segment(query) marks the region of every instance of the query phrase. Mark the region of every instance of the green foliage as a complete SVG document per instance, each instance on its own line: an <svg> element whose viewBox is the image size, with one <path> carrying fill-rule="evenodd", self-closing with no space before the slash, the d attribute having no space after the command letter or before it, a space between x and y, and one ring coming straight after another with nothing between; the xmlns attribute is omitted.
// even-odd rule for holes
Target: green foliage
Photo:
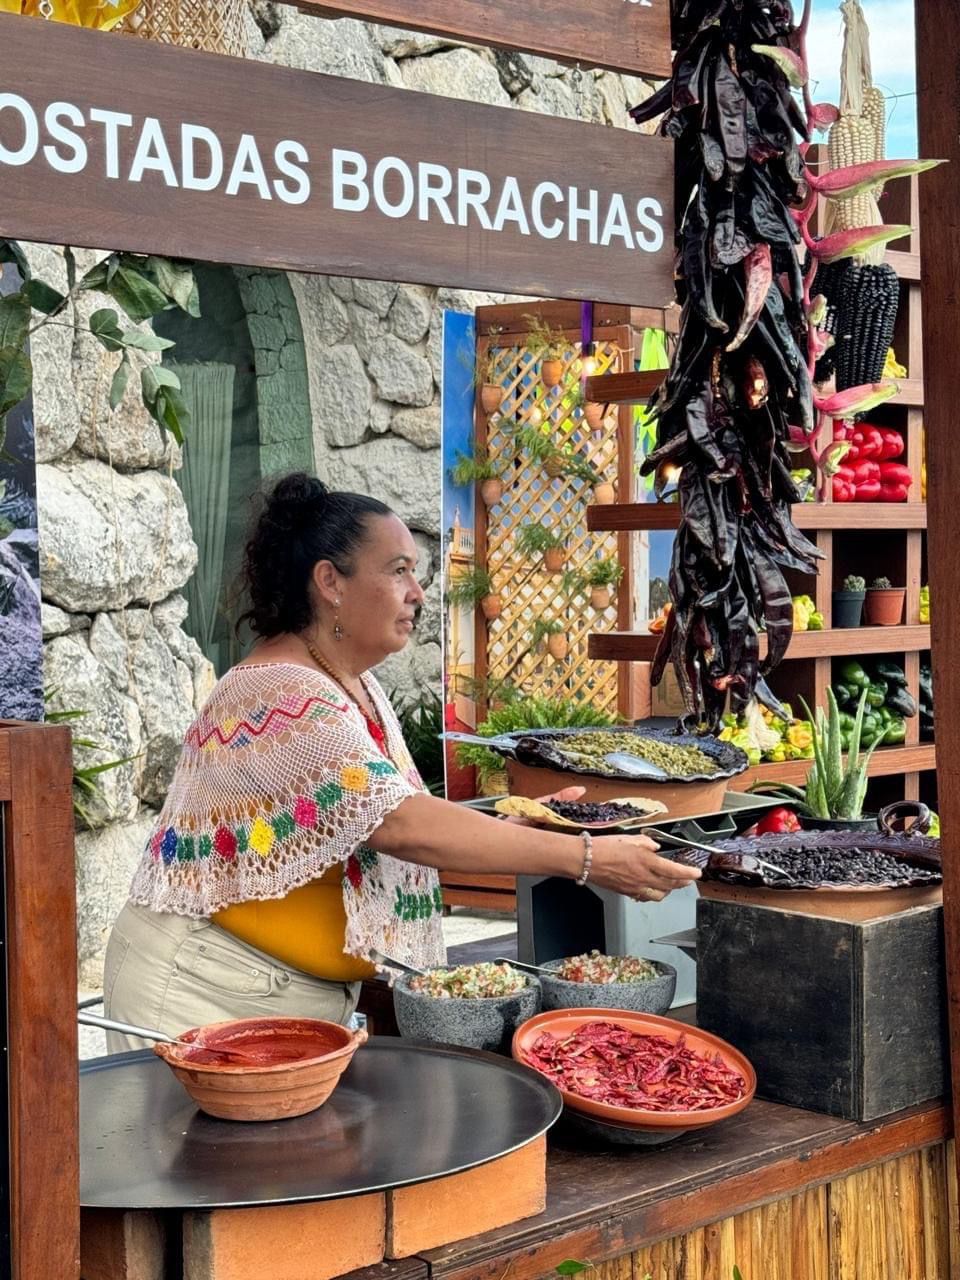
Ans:
<svg viewBox="0 0 960 1280"><path fill-rule="evenodd" d="M554 329L538 315L528 314L523 316L529 327L524 339L524 346L536 357L542 360L563 358L568 347L570 345L562 330Z"/></svg>
<svg viewBox="0 0 960 1280"><path fill-rule="evenodd" d="M96 793L99 775L133 762L138 756L112 760L100 764L84 766L78 765L74 753L73 782L73 813L88 829L96 826L83 801ZM83 709L50 710L47 705L56 695L57 689L44 692L44 722L50 724L70 723L86 716L90 713ZM105 751L103 745L95 740L78 736L72 731L72 743L74 750Z"/></svg>
<svg viewBox="0 0 960 1280"><path fill-rule="evenodd" d="M116 305L97 308L88 319L89 331L107 352L121 356L111 381L110 404L114 410L123 398L131 371L130 352L160 353L175 344L153 333L130 328L119 313L135 324L146 322L161 311L177 307L194 317L199 317L199 296L191 265L161 257L121 253L110 254L77 280L75 257L69 247L63 251L68 281L67 295L33 276L21 248L15 241L0 240L0 262L16 263L24 282L18 292L0 299L0 442L4 416L31 392L32 366L27 350L29 335L48 323L67 323L55 319L81 292L101 293ZM141 368L141 397L146 408L158 425L181 443L189 418L177 376L161 365L150 363Z"/></svg>
<svg viewBox="0 0 960 1280"><path fill-rule="evenodd" d="M501 478L500 470L493 460L478 451L472 458L458 451L453 466L450 470L451 479L455 485L462 486L487 480Z"/></svg>
<svg viewBox="0 0 960 1280"><path fill-rule="evenodd" d="M495 594L495 588L489 572L481 566L476 566L467 572L451 579L447 592L448 601L453 605L458 607L475 608L485 597Z"/></svg>
<svg viewBox="0 0 960 1280"><path fill-rule="evenodd" d="M866 582L863 577L855 575L849 575L843 579L843 585L842 590L850 592L860 592L866 590Z"/></svg>
<svg viewBox="0 0 960 1280"><path fill-rule="evenodd" d="M421 694L419 700L408 702L399 700L395 692L390 700L396 712L405 741L419 773L430 794L442 796L444 792L444 747L441 735L444 730L444 708L442 700L438 694L429 691Z"/></svg>
<svg viewBox="0 0 960 1280"><path fill-rule="evenodd" d="M532 647L536 648L549 636L565 634L565 625L560 620L540 618L534 624L531 634Z"/></svg>
<svg viewBox="0 0 960 1280"><path fill-rule="evenodd" d="M588 1261L584 1262L572 1259L567 1259L558 1264L555 1268L556 1275L567 1277L577 1275L586 1270L595 1269L594 1264Z"/></svg>
<svg viewBox="0 0 960 1280"><path fill-rule="evenodd" d="M484 737L492 737L517 730L562 727L609 727L616 722L614 718L585 702L553 696L545 697L513 698L490 710L486 719L477 726L477 735ZM456 746L457 760L463 767L476 767L482 779L503 768L502 758L495 752L475 744L465 744Z"/></svg>
<svg viewBox="0 0 960 1280"><path fill-rule="evenodd" d="M874 752L883 740L883 735L878 736L861 758L860 751L868 690L862 691L856 710L845 761L843 755L843 734L839 708L832 688L827 687L827 711L818 706L815 717L801 698L804 711L813 728L814 763L807 776L805 787L801 788L786 784L755 784L749 790L761 794L774 795L787 801L804 816L827 820L855 820L861 818L868 780L868 768Z"/></svg>
<svg viewBox="0 0 960 1280"><path fill-rule="evenodd" d="M530 556L541 554L550 549L565 546L565 538L563 533L540 523L529 523L521 526L516 537L516 548L521 555Z"/></svg>
<svg viewBox="0 0 960 1280"><path fill-rule="evenodd" d="M593 587L614 587L619 583L623 575L623 566L614 558L604 558L591 561L583 576L588 586Z"/></svg>

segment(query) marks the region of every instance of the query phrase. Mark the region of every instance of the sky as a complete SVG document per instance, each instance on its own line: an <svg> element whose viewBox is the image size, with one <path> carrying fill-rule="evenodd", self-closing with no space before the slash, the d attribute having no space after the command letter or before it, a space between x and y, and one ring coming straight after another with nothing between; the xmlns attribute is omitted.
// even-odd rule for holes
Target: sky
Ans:
<svg viewBox="0 0 960 1280"><path fill-rule="evenodd" d="M915 86L914 0L860 0L870 32L870 47L874 82L888 97L887 128L887 157L892 159L917 156ZM808 40L808 59L815 100L837 103L839 96L839 77L842 46L842 22L839 0L814 0L814 10Z"/></svg>

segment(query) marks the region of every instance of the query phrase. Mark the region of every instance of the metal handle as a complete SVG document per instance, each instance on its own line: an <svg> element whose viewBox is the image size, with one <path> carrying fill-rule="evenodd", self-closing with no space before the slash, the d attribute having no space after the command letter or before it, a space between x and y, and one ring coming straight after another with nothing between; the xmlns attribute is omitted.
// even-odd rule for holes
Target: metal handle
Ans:
<svg viewBox="0 0 960 1280"><path fill-rule="evenodd" d="M185 1043L160 1031L143 1028L138 1026L92 1014L85 1010L78 1010L77 1019L79 1023L117 1032L156 1042L175 1044Z"/></svg>
<svg viewBox="0 0 960 1280"><path fill-rule="evenodd" d="M929 830L932 820L932 814L928 806L920 802L910 801L900 801L887 806L878 814L878 826L883 835L902 835L908 838L917 835L925 835ZM908 827L906 823L911 816L916 820Z"/></svg>

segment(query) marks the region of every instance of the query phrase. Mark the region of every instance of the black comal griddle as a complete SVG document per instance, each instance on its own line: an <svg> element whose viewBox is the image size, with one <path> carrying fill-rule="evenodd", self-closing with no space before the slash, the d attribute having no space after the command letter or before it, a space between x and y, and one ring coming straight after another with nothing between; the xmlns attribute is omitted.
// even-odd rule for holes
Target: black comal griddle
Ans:
<svg viewBox="0 0 960 1280"><path fill-rule="evenodd" d="M554 1086L526 1067L490 1053L375 1036L359 1050L329 1100L310 1115L276 1122L232 1122L213 1119L199 1112L165 1063L148 1050L83 1062L80 1069L81 1205L92 1209L213 1209L322 1200L376 1192L451 1175L511 1153L542 1135L558 1119L563 1101Z"/></svg>

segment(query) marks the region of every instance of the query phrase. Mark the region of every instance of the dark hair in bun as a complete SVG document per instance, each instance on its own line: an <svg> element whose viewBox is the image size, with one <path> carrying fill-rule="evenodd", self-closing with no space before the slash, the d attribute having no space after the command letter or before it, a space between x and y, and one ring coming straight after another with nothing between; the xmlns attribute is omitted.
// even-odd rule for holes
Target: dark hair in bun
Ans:
<svg viewBox="0 0 960 1280"><path fill-rule="evenodd" d="M250 606L241 618L261 638L303 631L312 621L309 585L315 564L328 559L344 577L351 575L353 554L364 539L368 517L392 515L390 507L372 497L345 492L332 492L318 479L300 471L280 479L268 494L245 548L241 580Z"/></svg>

